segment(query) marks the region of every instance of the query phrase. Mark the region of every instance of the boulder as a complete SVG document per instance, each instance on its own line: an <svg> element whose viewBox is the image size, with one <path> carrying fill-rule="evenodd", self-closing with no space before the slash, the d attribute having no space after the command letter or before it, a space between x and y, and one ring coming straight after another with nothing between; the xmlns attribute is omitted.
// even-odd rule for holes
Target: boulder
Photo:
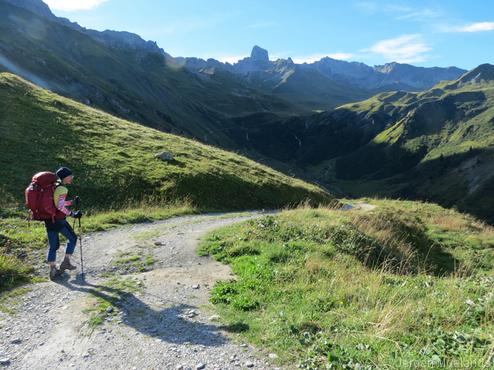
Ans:
<svg viewBox="0 0 494 370"><path fill-rule="evenodd" d="M164 152L158 153L154 157L161 160L167 162L173 161L174 157L172 153L167 151L162 151Z"/></svg>

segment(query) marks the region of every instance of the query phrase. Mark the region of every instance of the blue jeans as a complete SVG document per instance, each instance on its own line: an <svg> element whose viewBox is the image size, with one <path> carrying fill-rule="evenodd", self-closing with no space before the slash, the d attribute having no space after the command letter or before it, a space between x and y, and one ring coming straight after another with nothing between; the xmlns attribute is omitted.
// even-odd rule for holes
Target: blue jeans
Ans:
<svg viewBox="0 0 494 370"><path fill-rule="evenodd" d="M47 256L47 262L56 262L56 253L60 246L59 235L60 233L66 237L68 241L66 248L66 254L73 254L75 249L77 240L77 236L72 228L66 219L55 220L55 222L45 221L45 225L47 233L49 245L49 248Z"/></svg>

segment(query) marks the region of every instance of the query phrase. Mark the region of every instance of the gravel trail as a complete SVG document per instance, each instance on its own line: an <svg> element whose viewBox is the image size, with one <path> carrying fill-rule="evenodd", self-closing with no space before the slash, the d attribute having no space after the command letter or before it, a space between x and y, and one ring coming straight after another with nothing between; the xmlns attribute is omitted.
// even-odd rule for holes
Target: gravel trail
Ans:
<svg viewBox="0 0 494 370"><path fill-rule="evenodd" d="M55 282L45 282L29 286L30 291L12 302L12 313L0 312L0 368L18 369L276 369L272 363L274 355L265 353L235 340L235 335L229 328L221 326L211 309L208 299L210 290L216 281L234 278L229 268L207 257L199 257L196 252L198 241L204 234L213 229L262 215L256 212L245 214L220 214L179 217L164 221L122 227L110 231L91 234L83 238L85 275L84 280L76 272L66 273ZM101 317L102 324L91 326L91 317ZM79 246L73 260L79 262Z"/></svg>

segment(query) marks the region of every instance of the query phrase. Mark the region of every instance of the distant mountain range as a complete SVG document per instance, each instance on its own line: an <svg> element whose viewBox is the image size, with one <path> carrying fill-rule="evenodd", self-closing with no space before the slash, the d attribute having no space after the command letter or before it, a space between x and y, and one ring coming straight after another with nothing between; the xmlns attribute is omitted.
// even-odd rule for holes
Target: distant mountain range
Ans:
<svg viewBox="0 0 494 370"><path fill-rule="evenodd" d="M312 82L323 80L327 85L331 85L335 88L353 92L359 89L361 94L395 90L416 91L427 89L441 81L456 79L467 71L456 67L442 68L438 67L426 68L393 62L384 65L371 67L363 63L343 61L325 57L318 61L311 63L297 64L293 62L291 58L270 61L268 51L255 45L250 56L241 60L234 64L222 63L214 59L205 60L197 58L174 58L179 63L191 70L198 72L211 73L215 70L227 71L241 76L261 86L270 88L275 92L286 90L288 85L294 80L300 81L304 75L308 75ZM300 82L292 87L300 89ZM304 90L310 90L309 85ZM321 92L314 91L314 95Z"/></svg>
<svg viewBox="0 0 494 370"><path fill-rule="evenodd" d="M211 59L173 57L151 41L146 41L136 34L107 30L103 32L87 29L65 18L56 17L42 0L0 0L4 5L2 24L6 32L11 32L10 38L0 41L0 56L6 69L27 78L38 76L38 82L46 81L45 86L69 95L73 98L96 105L122 116L149 124L160 122L159 127L204 139L208 134L190 128L190 116L197 120L204 116L210 121L222 120L225 112L231 115L267 110L284 111L288 114L330 109L342 104L367 98L377 92L395 90L417 91L429 88L441 80L455 79L466 71L455 67L443 68L425 68L395 63L372 67L361 63L340 61L327 57L310 64L296 64L290 58L270 61L267 51L257 46L252 49L251 56L232 65ZM101 102L101 86L86 86L83 75L106 78L105 87L121 92L123 86L129 94L134 88L127 85L130 76L105 76L107 65L115 65L116 61L128 65L139 64L128 71L144 83L152 84L157 79L160 87L148 86L126 97L116 94L107 102ZM43 77L43 70L29 65L27 58L41 59L40 63L47 63L44 69L54 67L69 81L62 81L61 76ZM50 37L41 44L30 48L29 44L37 41L36 31L25 28L28 23L32 29L34 24L41 25ZM56 59L78 60L79 68L70 68L43 57L45 53ZM181 95L178 100L186 99L195 93L200 95L187 104L177 104L170 95ZM141 103L138 108L129 100L141 101L152 106L144 114ZM156 95L166 95L157 91L166 84L168 96L164 99ZM207 99L206 108L201 101L206 93L200 88L205 88L212 99ZM87 48L74 49L74 45L82 42ZM21 9L28 10L17 17L11 17ZM194 112L184 115L185 105ZM185 128L179 127L185 119L189 122ZM96 58L92 49L101 49ZM234 102L234 107L228 107L228 101ZM174 111L177 106L181 106L180 112ZM223 96L225 91L231 94L227 97ZM8 44L14 40L16 47ZM283 102L289 103L289 107L283 106ZM81 40L84 35L91 39ZM93 61L101 65L92 66ZM208 112L212 108L218 112ZM84 60L89 62L81 66Z"/></svg>

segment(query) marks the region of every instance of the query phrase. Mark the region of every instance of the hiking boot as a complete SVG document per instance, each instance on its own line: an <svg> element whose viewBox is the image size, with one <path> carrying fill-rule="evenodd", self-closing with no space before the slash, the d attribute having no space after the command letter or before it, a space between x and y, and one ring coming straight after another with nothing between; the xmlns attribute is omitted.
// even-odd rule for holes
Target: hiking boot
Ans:
<svg viewBox="0 0 494 370"><path fill-rule="evenodd" d="M60 265L60 272L62 273L66 270L75 270L76 268L76 266L72 265L68 259L64 259L62 263Z"/></svg>
<svg viewBox="0 0 494 370"><path fill-rule="evenodd" d="M61 271L54 266L52 266L51 268L50 266L50 270L49 274L50 280L53 280L60 275Z"/></svg>

